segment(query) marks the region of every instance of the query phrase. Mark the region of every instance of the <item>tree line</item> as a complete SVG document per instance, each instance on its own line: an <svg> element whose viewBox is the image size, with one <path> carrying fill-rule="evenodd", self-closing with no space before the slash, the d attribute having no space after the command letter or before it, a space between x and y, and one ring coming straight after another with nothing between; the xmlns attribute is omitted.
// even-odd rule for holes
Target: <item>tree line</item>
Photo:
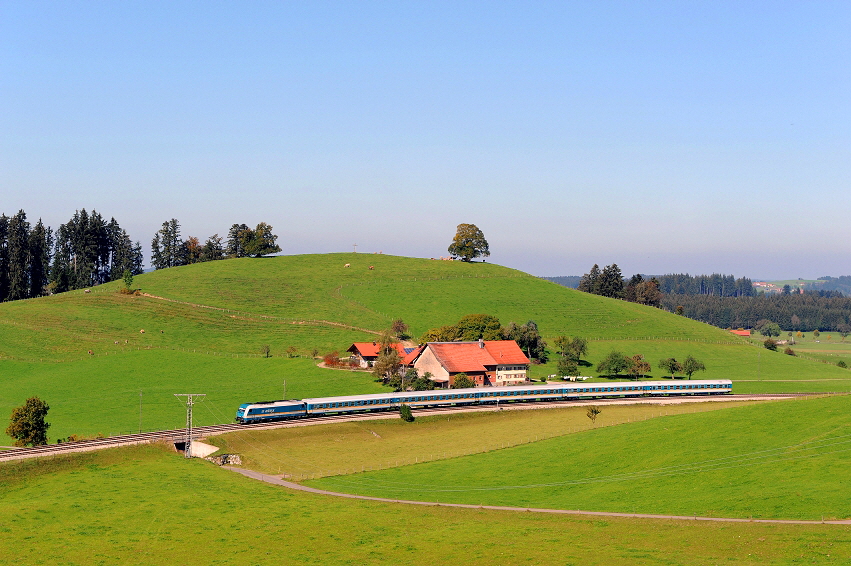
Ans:
<svg viewBox="0 0 851 566"><path fill-rule="evenodd" d="M651 306L659 307L661 300L660 282L654 277L647 280L640 274L635 274L628 280L624 280L620 268L615 264L608 265L601 270L598 264L594 264L590 271L581 277L577 289L581 291L602 296L619 299Z"/></svg>
<svg viewBox="0 0 851 566"><path fill-rule="evenodd" d="M173 218L162 224L161 229L157 231L151 243L152 253L152 266L156 269L160 269L203 262L242 257L258 257L282 251L276 243L277 237L272 231L272 227L263 221L253 229L245 224L233 224L229 230L226 242L217 234L210 236L202 245L198 237L191 236L184 240L181 235L179 222Z"/></svg>
<svg viewBox="0 0 851 566"><path fill-rule="evenodd" d="M712 295L663 295L662 308L722 328L756 328L759 322L764 319L775 322L785 330L802 331L813 331L817 330L843 332L851 326L851 298L839 296L827 296L828 293L807 291L802 294L761 294L750 297L724 297Z"/></svg>
<svg viewBox="0 0 851 566"><path fill-rule="evenodd" d="M22 210L10 217L0 213L0 301L25 299L92 286L122 278L125 270L137 275L143 272L141 244L134 243L113 217L108 222L95 209L90 213L83 209L75 212L68 222L60 225L55 232L40 219L33 225L27 219L26 213Z"/></svg>

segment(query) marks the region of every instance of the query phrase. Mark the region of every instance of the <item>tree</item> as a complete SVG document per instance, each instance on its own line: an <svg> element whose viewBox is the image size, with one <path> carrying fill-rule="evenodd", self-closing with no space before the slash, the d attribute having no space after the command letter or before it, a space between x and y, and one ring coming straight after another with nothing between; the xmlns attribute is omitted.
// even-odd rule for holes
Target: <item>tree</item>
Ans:
<svg viewBox="0 0 851 566"><path fill-rule="evenodd" d="M601 412L602 412L600 408L595 405L591 405L593 406L589 406L586 412L587 417L591 420L594 425L596 425L596 419Z"/></svg>
<svg viewBox="0 0 851 566"><path fill-rule="evenodd" d="M454 378L452 388L456 389L471 388L476 387L475 383L467 374L462 372L455 375Z"/></svg>
<svg viewBox="0 0 851 566"><path fill-rule="evenodd" d="M626 357L617 351L611 351L597 366L597 372L603 375L617 375L629 368L631 364L631 359Z"/></svg>
<svg viewBox="0 0 851 566"><path fill-rule="evenodd" d="M415 379L412 383L411 389L415 391L423 391L435 389L435 382L431 378L434 376L429 372L425 372L422 376Z"/></svg>
<svg viewBox="0 0 851 566"><path fill-rule="evenodd" d="M599 294L599 290L600 270L598 264L595 263L589 272L589 273L583 275L578 286L578 290L588 293Z"/></svg>
<svg viewBox="0 0 851 566"><path fill-rule="evenodd" d="M200 261L204 262L209 261L214 261L224 259L224 252L222 244L222 238L217 235L219 234L215 234L208 238L202 247Z"/></svg>
<svg viewBox="0 0 851 566"><path fill-rule="evenodd" d="M693 374L698 371L705 371L706 369L705 365L700 361L689 355L684 361L682 365L682 370L687 376L690 381Z"/></svg>
<svg viewBox="0 0 851 566"><path fill-rule="evenodd" d="M562 356L559 360L557 364L557 371L559 375L563 377L568 376L577 375L578 371L578 365L575 360Z"/></svg>
<svg viewBox="0 0 851 566"><path fill-rule="evenodd" d="M29 277L29 269L30 259L29 248L30 226L26 219L26 213L22 209L9 220L7 241L9 264L8 270L9 276L9 300L27 299L30 290Z"/></svg>
<svg viewBox="0 0 851 566"><path fill-rule="evenodd" d="M193 264L202 261L202 248L200 241L197 237L192 236L183 242L185 258L187 264Z"/></svg>
<svg viewBox="0 0 851 566"><path fill-rule="evenodd" d="M7 436L15 439L15 447L47 445L47 430L51 425L45 421L49 408L48 404L37 397L30 397L23 406L13 409L10 419L10 423L6 431Z"/></svg>
<svg viewBox="0 0 851 566"><path fill-rule="evenodd" d="M264 222L260 222L254 230L247 229L240 232L241 244L243 252L247 256L256 258L274 253L280 252L281 248L276 244L277 236L272 233L272 227Z"/></svg>
<svg viewBox="0 0 851 566"><path fill-rule="evenodd" d="M261 354L264 358L269 358L270 356L270 346L268 345L263 345L260 350Z"/></svg>
<svg viewBox="0 0 851 566"><path fill-rule="evenodd" d="M612 264L604 268L600 276L598 294L602 296L613 298L623 298L623 287L624 287L622 274L617 264Z"/></svg>
<svg viewBox="0 0 851 566"><path fill-rule="evenodd" d="M8 244L7 235L8 237L8 228L9 218L4 214L0 214L0 302L7 301L9 292L9 275L8 271L9 267Z"/></svg>
<svg viewBox="0 0 851 566"><path fill-rule="evenodd" d="M402 365L402 358L399 352L395 347L397 341L389 331L385 331L379 340L378 356L374 364L372 373L376 378L388 383L391 378L398 375Z"/></svg>
<svg viewBox="0 0 851 566"><path fill-rule="evenodd" d="M163 223L161 228L155 235L151 243L152 251L152 264L155 269L161 269L184 265L186 262L186 247L180 236L180 227L179 223L176 219L172 219Z"/></svg>
<svg viewBox="0 0 851 566"><path fill-rule="evenodd" d="M638 284L636 288L636 297L635 302L648 306L659 307L661 306L662 294L659 288L659 283L656 278L652 278L648 281L644 281Z"/></svg>
<svg viewBox="0 0 851 566"><path fill-rule="evenodd" d="M672 357L671 358L663 359L659 361L658 367L663 370L670 374L672 379L674 378L675 374L681 372L683 369L682 364Z"/></svg>
<svg viewBox="0 0 851 566"><path fill-rule="evenodd" d="M400 417L403 421L408 422L413 422L415 419L410 407L406 404L400 404Z"/></svg>
<svg viewBox="0 0 851 566"><path fill-rule="evenodd" d="M759 319L756 324L755 327L759 333L766 337L773 337L780 336L781 330L778 324L766 319Z"/></svg>
<svg viewBox="0 0 851 566"><path fill-rule="evenodd" d="M225 252L228 258L236 258L243 257L246 255L243 248L243 239L241 233L250 229L246 224L233 224L229 230L228 235L227 244Z"/></svg>
<svg viewBox="0 0 851 566"><path fill-rule="evenodd" d="M488 243L485 238L481 230L475 224L459 224L454 238L447 251L453 256L460 257L462 261L469 262L473 259L479 257L486 257L490 256Z"/></svg>
<svg viewBox="0 0 851 566"><path fill-rule="evenodd" d="M626 285L624 289L624 300L631 302L638 302L637 297L637 289L638 285L644 282L642 274L636 274L631 277L629 281Z"/></svg>
<svg viewBox="0 0 851 566"><path fill-rule="evenodd" d="M394 320L391 324L391 330L396 337L403 340L403 337L407 337L407 332L409 328L407 324L400 318Z"/></svg>
<svg viewBox="0 0 851 566"><path fill-rule="evenodd" d="M651 366L640 353L630 358L630 365L627 372L635 379L642 377L651 371Z"/></svg>
<svg viewBox="0 0 851 566"><path fill-rule="evenodd" d="M130 269L125 269L123 275L123 279L126 291L132 290L133 279L133 275Z"/></svg>
<svg viewBox="0 0 851 566"><path fill-rule="evenodd" d="M519 326L512 322L504 332L503 336L507 339L514 340L529 358L535 359L542 363L546 363L547 359L546 348L547 344L540 335L536 322L530 320L526 324Z"/></svg>

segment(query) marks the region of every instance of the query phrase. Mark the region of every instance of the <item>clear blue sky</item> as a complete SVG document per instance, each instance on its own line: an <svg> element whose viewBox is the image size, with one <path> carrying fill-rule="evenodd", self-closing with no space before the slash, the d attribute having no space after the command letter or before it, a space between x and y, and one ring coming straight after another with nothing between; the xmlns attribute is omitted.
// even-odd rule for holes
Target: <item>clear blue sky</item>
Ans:
<svg viewBox="0 0 851 566"><path fill-rule="evenodd" d="M850 2L353 2L54 2L1 0L0 11L0 211L10 214L21 208L56 228L81 207L115 217L146 249L163 220L178 218L185 236L223 234L232 223L272 223L285 253L358 250L427 257L444 255L458 223L476 223L491 243L492 261L541 275L582 274L594 263L618 263L625 273L720 272L766 278L851 274L851 32Z"/></svg>

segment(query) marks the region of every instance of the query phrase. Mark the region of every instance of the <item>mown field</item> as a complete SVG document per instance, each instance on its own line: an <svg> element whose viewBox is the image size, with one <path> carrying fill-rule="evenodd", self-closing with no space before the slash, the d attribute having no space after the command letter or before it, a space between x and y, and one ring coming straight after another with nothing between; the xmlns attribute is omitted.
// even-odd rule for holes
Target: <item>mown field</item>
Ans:
<svg viewBox="0 0 851 566"><path fill-rule="evenodd" d="M223 453L239 453L245 467L270 474L281 474L299 480L330 475L352 474L356 471L397 467L437 460L443 460L542 441L546 439L570 435L576 438L590 429L624 425L663 416L721 410L744 403L731 401L664 405L601 405L602 412L593 424L586 416L586 408L578 407L526 410L521 406L510 406L500 411L419 417L414 423L407 423L396 417L386 420L361 421L314 426L277 429L262 432L247 430L209 438L206 442L218 446Z"/></svg>
<svg viewBox="0 0 851 566"><path fill-rule="evenodd" d="M0 562L20 564L52 563L73 564L216 564L235 563L376 564L415 561L438 564L458 562L477 564L715 564L729 560L740 564L847 563L851 558L851 527L827 525L774 525L560 516L437 507L418 507L325 497L289 491L251 480L199 460L188 461L160 446L143 446L43 460L0 464Z"/></svg>
<svg viewBox="0 0 851 566"><path fill-rule="evenodd" d="M394 498L463 503L596 510L631 513L794 519L851 518L851 493L847 471L851 461L851 396L843 395L797 401L783 401L704 412L677 414L617 426L603 427L485 453L389 469L307 480L308 485L330 490ZM497 418L492 431L497 439L502 431Z"/></svg>
<svg viewBox="0 0 851 566"><path fill-rule="evenodd" d="M210 408L199 411L199 418L230 420L238 403L281 397L286 379L288 397L361 393L382 390L366 374L317 369L311 355L344 350L354 341L371 340L396 317L407 321L415 338L431 327L454 323L465 314L486 313L498 316L504 324L535 320L547 341L560 334L584 336L590 340L584 375L597 376L593 366L611 350L644 355L653 367L652 379L663 374L655 366L662 357L696 355L709 368L695 377L735 379L737 391L846 391L851 389L851 373L833 365L772 353L721 330L661 310L585 294L488 262L471 264L369 254L350 253L229 260L161 270L135 277L134 286L147 295L133 296L120 293L121 282L55 296L0 304L0 414L8 414L33 394L50 403L50 438L139 430L139 395L142 391L142 429L169 428L182 424L182 411L172 393L205 392ZM556 373L554 361L532 366L531 375L538 378ZM273 357L261 360L259 351L267 344Z"/></svg>

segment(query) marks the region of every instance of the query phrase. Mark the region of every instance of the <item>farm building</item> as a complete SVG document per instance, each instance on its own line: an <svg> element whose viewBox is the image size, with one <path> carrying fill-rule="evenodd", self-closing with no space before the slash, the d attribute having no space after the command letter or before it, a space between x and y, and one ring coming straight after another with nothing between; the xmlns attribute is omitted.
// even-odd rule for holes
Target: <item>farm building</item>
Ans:
<svg viewBox="0 0 851 566"><path fill-rule="evenodd" d="M347 350L351 355L351 359L355 360L360 367L365 368L369 368L373 366L379 354L380 343L376 342L366 342L364 343L353 343ZM412 356L417 350L417 348L406 347L399 343L396 343L392 345L400 354L404 362L407 364Z"/></svg>
<svg viewBox="0 0 851 566"><path fill-rule="evenodd" d="M523 353L515 341L511 340L489 341L480 340L472 342L428 342L417 355L411 360L413 367L419 371L420 375L430 371L433 380L445 387L451 387L457 374L464 373L479 386L498 386L515 385L527 381L527 372L530 361Z"/></svg>

